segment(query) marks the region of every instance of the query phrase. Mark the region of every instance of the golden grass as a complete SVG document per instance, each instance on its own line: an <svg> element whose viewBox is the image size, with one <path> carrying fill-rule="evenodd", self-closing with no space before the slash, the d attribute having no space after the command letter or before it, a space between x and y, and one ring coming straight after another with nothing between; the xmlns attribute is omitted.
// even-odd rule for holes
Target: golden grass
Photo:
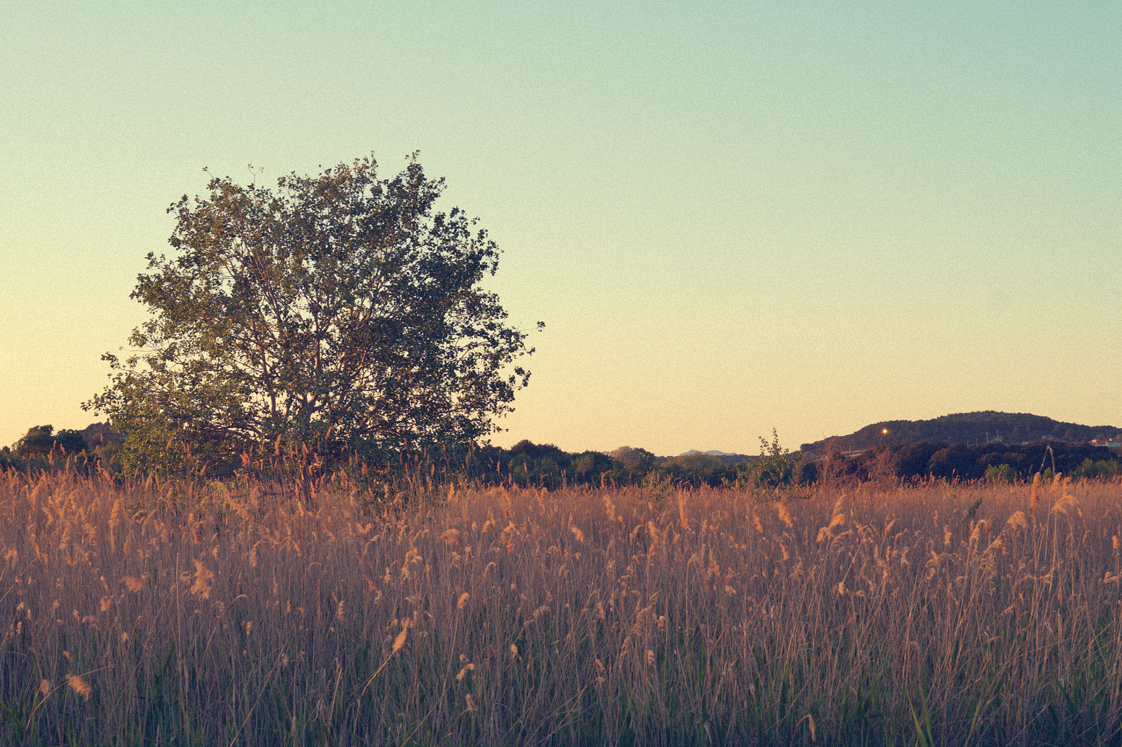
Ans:
<svg viewBox="0 0 1122 747"><path fill-rule="evenodd" d="M821 492L804 501L764 502L734 491L456 489L373 511L355 490L322 491L316 512L272 487L255 483L128 485L63 473L0 477L0 744L136 744L192 741L203 744L648 744L1117 743L1122 737L1122 485L1063 482L1007 487L940 484Z"/></svg>

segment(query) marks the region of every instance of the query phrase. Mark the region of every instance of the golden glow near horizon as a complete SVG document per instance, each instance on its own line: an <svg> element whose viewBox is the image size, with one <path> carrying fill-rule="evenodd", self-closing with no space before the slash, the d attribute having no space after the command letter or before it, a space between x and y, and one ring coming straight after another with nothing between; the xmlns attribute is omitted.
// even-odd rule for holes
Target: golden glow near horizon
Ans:
<svg viewBox="0 0 1122 747"><path fill-rule="evenodd" d="M203 193L209 173L269 185L286 172L309 173L374 151L385 173L395 173L415 149L427 173L448 180L443 206L475 214L504 251L498 276L486 280L523 330L545 320L545 332L531 335L533 378L494 443L545 442L573 451L631 446L671 455L693 448L754 454L773 426L789 448L879 422L983 410L1029 412L1077 423L1122 425L1122 399L1104 394L1101 378L1122 370L1122 351L1108 325L1122 284L1122 139L1122 4L873 4L650 6L609 2L418 4L390 1L373 4L329 2L303 7L255 3L134 8L102 3L21 4L5 9L5 41L0 50L0 395L0 444L11 444L35 424L80 429L95 419L78 407L108 381L101 353L119 350L146 313L128 298L149 252L166 253L173 220L164 209L181 195Z"/></svg>

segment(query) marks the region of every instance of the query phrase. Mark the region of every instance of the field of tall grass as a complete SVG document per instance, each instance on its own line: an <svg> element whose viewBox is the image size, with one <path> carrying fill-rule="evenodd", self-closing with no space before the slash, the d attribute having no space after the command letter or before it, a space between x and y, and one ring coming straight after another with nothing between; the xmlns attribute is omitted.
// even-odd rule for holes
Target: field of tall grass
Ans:
<svg viewBox="0 0 1122 747"><path fill-rule="evenodd" d="M668 486L591 490L442 489L372 503L356 486L323 484L314 512L279 487L252 482L121 485L107 477L60 472L0 476L0 744L348 745L1101 744L1122 742L1122 486L1118 482L1003 486L959 484L824 489L795 501L714 488L679 492Z"/></svg>

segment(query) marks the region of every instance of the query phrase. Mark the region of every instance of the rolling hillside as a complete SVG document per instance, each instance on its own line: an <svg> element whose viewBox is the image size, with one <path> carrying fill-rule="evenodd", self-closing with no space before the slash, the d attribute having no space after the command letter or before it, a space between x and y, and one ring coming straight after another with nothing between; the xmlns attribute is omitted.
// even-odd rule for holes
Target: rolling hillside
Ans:
<svg viewBox="0 0 1122 747"><path fill-rule="evenodd" d="M836 446L845 452L862 450L878 446L900 446L913 443L932 442L979 444L990 442L1018 443L1048 441L1056 441L1072 443L1087 442L1100 437L1115 438L1122 432L1122 428L1114 426L1091 426L1062 422L1046 417L1029 414L983 411L948 415L930 420L910 421L906 420L886 421L870 424L853 433L802 445L802 451L824 451L828 442L836 439Z"/></svg>

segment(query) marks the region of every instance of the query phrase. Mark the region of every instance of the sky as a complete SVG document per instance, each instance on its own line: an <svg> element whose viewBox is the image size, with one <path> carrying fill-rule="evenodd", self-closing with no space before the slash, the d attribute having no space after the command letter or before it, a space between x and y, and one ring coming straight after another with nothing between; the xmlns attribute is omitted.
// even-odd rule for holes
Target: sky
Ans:
<svg viewBox="0 0 1122 747"><path fill-rule="evenodd" d="M641 447L661 456L710 449L753 454L774 429L788 448L881 421L985 410L1026 412L1089 425L1122 425L1122 2L656 2L484 0L453 2L29 2L6 0L0 32L0 444L12 444L34 424L80 429L98 418L79 407L109 382L102 353L119 351L147 311L129 297L149 252L167 253L173 222L166 207L183 195L205 194L208 174L267 184L288 173L310 174L373 153L384 176L396 174L415 150L427 175L447 179L439 207L475 215L504 252L492 281L514 326L532 333L531 381L491 442L507 447L524 438L573 451Z"/></svg>

